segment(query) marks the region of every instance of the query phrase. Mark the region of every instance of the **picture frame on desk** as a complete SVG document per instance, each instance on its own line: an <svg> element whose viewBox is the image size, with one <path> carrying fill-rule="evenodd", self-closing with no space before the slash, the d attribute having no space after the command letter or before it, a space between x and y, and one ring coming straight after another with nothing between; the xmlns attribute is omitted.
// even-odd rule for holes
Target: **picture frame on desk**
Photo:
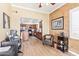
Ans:
<svg viewBox="0 0 79 59"><path fill-rule="evenodd" d="M54 30L63 30L64 28L64 16L60 16L62 17L59 17L55 19L54 18L51 22L51 29Z"/></svg>

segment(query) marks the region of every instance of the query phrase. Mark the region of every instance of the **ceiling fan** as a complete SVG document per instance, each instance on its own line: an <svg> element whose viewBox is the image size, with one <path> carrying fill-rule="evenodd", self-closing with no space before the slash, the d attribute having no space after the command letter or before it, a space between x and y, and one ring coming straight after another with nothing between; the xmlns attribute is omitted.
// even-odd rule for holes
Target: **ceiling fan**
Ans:
<svg viewBox="0 0 79 59"><path fill-rule="evenodd" d="M39 6L40 9L42 7L42 3L40 3ZM49 4L54 5L56 3L47 3L49 6Z"/></svg>

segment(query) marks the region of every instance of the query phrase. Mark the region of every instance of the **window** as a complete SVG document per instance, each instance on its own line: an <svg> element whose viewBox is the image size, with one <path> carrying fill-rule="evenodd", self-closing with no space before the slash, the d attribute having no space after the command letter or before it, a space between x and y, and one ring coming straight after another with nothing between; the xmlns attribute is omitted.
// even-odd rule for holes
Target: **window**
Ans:
<svg viewBox="0 0 79 59"><path fill-rule="evenodd" d="M70 18L70 22L69 20L70 24L70 28L69 26L70 34L70 38L77 39L79 40L79 7L78 7L76 8L75 8L71 10L70 11L70 16L69 14Z"/></svg>

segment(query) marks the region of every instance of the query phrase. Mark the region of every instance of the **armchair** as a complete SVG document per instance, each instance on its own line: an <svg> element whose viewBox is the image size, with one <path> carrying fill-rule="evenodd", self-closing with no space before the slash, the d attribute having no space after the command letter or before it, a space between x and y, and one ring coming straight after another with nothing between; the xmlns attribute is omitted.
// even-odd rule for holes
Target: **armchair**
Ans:
<svg viewBox="0 0 79 59"><path fill-rule="evenodd" d="M43 45L48 45L52 47L54 47L54 36L50 34L47 34L43 36L43 40L42 41Z"/></svg>

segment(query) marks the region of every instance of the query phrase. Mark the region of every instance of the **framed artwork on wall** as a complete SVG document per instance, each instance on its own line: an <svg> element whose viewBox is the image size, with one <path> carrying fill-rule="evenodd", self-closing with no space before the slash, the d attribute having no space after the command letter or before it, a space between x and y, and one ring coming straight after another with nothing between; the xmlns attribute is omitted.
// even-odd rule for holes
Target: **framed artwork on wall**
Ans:
<svg viewBox="0 0 79 59"><path fill-rule="evenodd" d="M64 28L64 16L59 17L57 18L52 20L51 22L51 26L52 30L63 30Z"/></svg>
<svg viewBox="0 0 79 59"><path fill-rule="evenodd" d="M3 28L10 28L10 18L7 14L3 12Z"/></svg>

